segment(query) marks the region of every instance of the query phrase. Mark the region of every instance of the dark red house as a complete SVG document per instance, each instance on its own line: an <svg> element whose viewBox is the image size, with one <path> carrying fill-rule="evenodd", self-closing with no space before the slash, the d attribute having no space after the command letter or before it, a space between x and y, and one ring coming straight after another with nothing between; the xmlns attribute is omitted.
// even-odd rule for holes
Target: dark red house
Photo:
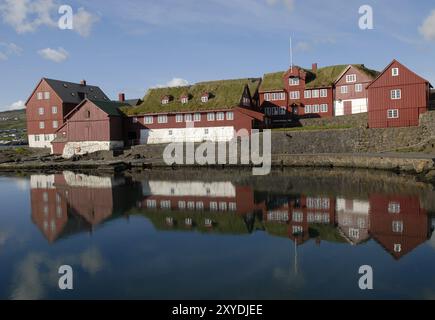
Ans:
<svg viewBox="0 0 435 320"><path fill-rule="evenodd" d="M39 81L39 82L29 98L25 103L26 107L27 125L29 146L33 148L51 148L51 142L54 140L56 131L64 124L64 117L86 98L105 101L109 101L109 99L103 91L99 87L88 85L84 79L80 84L44 78Z"/></svg>
<svg viewBox="0 0 435 320"><path fill-rule="evenodd" d="M369 128L376 128L401 127L418 126L420 115L428 111L429 105L431 84L426 80L418 75L396 60L393 60L384 70L368 87L369 111Z"/></svg>
<svg viewBox="0 0 435 320"><path fill-rule="evenodd" d="M124 146L124 130L123 125L125 116L121 113L120 108L126 106L126 103L107 101L103 101L86 99L65 116L65 122L56 133L57 136L52 143L53 147L53 153L69 157L104 150L122 149Z"/></svg>

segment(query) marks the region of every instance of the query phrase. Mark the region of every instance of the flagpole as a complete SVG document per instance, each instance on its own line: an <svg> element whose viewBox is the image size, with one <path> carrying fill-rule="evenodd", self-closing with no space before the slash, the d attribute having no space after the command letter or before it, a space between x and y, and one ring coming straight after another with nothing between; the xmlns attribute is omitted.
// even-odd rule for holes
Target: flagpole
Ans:
<svg viewBox="0 0 435 320"><path fill-rule="evenodd" d="M292 37L290 37L290 58L291 72L293 72L293 50L292 41Z"/></svg>

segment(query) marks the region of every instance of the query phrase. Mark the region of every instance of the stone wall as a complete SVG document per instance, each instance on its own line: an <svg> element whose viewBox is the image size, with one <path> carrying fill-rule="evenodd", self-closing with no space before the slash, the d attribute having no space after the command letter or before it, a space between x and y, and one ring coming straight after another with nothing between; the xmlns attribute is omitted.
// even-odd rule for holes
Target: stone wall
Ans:
<svg viewBox="0 0 435 320"><path fill-rule="evenodd" d="M341 116L330 118L317 118L301 119L299 122L302 127L308 127L315 126L317 127L334 126L358 128L367 128L368 122L368 113L362 113L360 114L351 115L345 116Z"/></svg>

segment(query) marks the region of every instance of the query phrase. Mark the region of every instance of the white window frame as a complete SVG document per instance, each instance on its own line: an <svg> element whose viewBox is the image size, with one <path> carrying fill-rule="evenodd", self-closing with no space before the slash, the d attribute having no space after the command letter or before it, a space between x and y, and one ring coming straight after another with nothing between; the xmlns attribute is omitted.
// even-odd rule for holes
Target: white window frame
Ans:
<svg viewBox="0 0 435 320"><path fill-rule="evenodd" d="M291 91L290 94L290 99L293 100L299 100L300 98L300 91Z"/></svg>
<svg viewBox="0 0 435 320"><path fill-rule="evenodd" d="M34 137L34 141L36 142L40 142L40 136L39 135L35 135Z"/></svg>
<svg viewBox="0 0 435 320"><path fill-rule="evenodd" d="M347 86L343 85L345 86L341 86L341 92L340 90L341 94L347 94L348 92L348 86L346 85Z"/></svg>
<svg viewBox="0 0 435 320"><path fill-rule="evenodd" d="M346 83L355 83L357 80L357 75L355 74L348 74L350 75L346 75Z"/></svg>
<svg viewBox="0 0 435 320"><path fill-rule="evenodd" d="M217 112L216 115L216 121L224 121L225 119L225 113L223 112Z"/></svg>
<svg viewBox="0 0 435 320"><path fill-rule="evenodd" d="M391 98L391 100L400 100L402 98L401 89L395 89L391 90L390 94Z"/></svg>
<svg viewBox="0 0 435 320"><path fill-rule="evenodd" d="M305 114L309 114L312 113L312 106L310 105L305 105Z"/></svg>
<svg viewBox="0 0 435 320"><path fill-rule="evenodd" d="M181 123L183 122L184 118L183 114L176 114L176 123Z"/></svg>
<svg viewBox="0 0 435 320"><path fill-rule="evenodd" d="M304 93L304 98L307 99L311 99L311 90L305 90Z"/></svg>
<svg viewBox="0 0 435 320"><path fill-rule="evenodd" d="M168 123L168 116L166 115L159 115L158 118L158 123L160 124L164 124Z"/></svg>
<svg viewBox="0 0 435 320"><path fill-rule="evenodd" d="M191 114L185 114L184 117L184 121L187 122L193 122L193 115Z"/></svg>
<svg viewBox="0 0 435 320"><path fill-rule="evenodd" d="M50 98L50 92L46 91L45 93L44 91L44 100L49 100Z"/></svg>
<svg viewBox="0 0 435 320"><path fill-rule="evenodd" d="M300 84L300 78L296 77L290 77L289 80L289 86L299 86Z"/></svg>
<svg viewBox="0 0 435 320"><path fill-rule="evenodd" d="M392 230L394 233L398 233L403 234L404 230L404 222L402 221L393 221L392 224Z"/></svg>
<svg viewBox="0 0 435 320"><path fill-rule="evenodd" d="M327 113L329 108L328 109L328 104L321 104L320 107L320 112L323 113Z"/></svg>
<svg viewBox="0 0 435 320"><path fill-rule="evenodd" d="M162 99L161 103L163 104L161 105L165 105L169 104L169 98L166 98Z"/></svg>
<svg viewBox="0 0 435 320"><path fill-rule="evenodd" d="M44 96L44 93L42 92L37 92L37 100L43 100Z"/></svg>
<svg viewBox="0 0 435 320"><path fill-rule="evenodd" d="M183 104L187 104L189 100L187 97L183 97L182 99L181 97L181 103Z"/></svg>
<svg viewBox="0 0 435 320"><path fill-rule="evenodd" d="M154 116L145 116L144 119L144 124L153 124L154 122Z"/></svg>
<svg viewBox="0 0 435 320"><path fill-rule="evenodd" d="M361 84L355 84L355 92L362 92L363 90L363 85Z"/></svg>
<svg viewBox="0 0 435 320"><path fill-rule="evenodd" d="M230 111L231 112L226 112L226 117L227 121L233 121L234 119L234 112Z"/></svg>
<svg viewBox="0 0 435 320"><path fill-rule="evenodd" d="M284 106L282 106L278 109L280 109L279 112L280 115L286 115L287 113L287 108Z"/></svg>
<svg viewBox="0 0 435 320"><path fill-rule="evenodd" d="M390 119L398 119L399 117L399 110L397 109L389 109L387 112L387 118Z"/></svg>
<svg viewBox="0 0 435 320"><path fill-rule="evenodd" d="M52 123L53 129L58 129L59 128L59 124L57 120L54 120Z"/></svg>
<svg viewBox="0 0 435 320"><path fill-rule="evenodd" d="M58 107L56 106L52 106L52 111L51 109L52 113L53 114L58 114Z"/></svg>
<svg viewBox="0 0 435 320"><path fill-rule="evenodd" d="M45 109L43 107L39 107L38 110L38 114L41 116L45 114Z"/></svg>
<svg viewBox="0 0 435 320"><path fill-rule="evenodd" d="M320 92L320 97L325 98L323 97L328 97L328 90L326 89L321 89Z"/></svg>
<svg viewBox="0 0 435 320"><path fill-rule="evenodd" d="M319 98L320 94L319 90L317 88L316 90L312 90L312 98Z"/></svg>
<svg viewBox="0 0 435 320"><path fill-rule="evenodd" d="M132 119L132 123L134 123L134 124L138 123L138 118L137 117L133 117Z"/></svg>
<svg viewBox="0 0 435 320"><path fill-rule="evenodd" d="M215 121L216 117L215 113L208 113L207 116L207 121L211 122L214 121Z"/></svg>
<svg viewBox="0 0 435 320"><path fill-rule="evenodd" d="M395 77L399 76L400 74L399 68L395 67L396 68L392 68L392 76Z"/></svg>
<svg viewBox="0 0 435 320"><path fill-rule="evenodd" d="M39 129L45 129L45 122L44 121L40 121L39 124Z"/></svg>
<svg viewBox="0 0 435 320"><path fill-rule="evenodd" d="M209 101L209 97L207 96L202 96L201 99L202 104L203 103L207 103Z"/></svg>
<svg viewBox="0 0 435 320"><path fill-rule="evenodd" d="M200 122L201 120L201 114L199 113L195 113L193 116L193 121L196 122Z"/></svg>
<svg viewBox="0 0 435 320"><path fill-rule="evenodd" d="M320 105L316 104L317 105L313 105L313 113L320 113Z"/></svg>

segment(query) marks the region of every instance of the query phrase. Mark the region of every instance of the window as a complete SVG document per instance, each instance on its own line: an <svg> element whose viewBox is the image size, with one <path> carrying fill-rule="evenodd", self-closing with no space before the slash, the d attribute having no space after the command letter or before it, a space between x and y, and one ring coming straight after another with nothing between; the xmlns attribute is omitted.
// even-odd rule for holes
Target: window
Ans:
<svg viewBox="0 0 435 320"><path fill-rule="evenodd" d="M170 104L169 103L169 99L170 98L166 97L162 99L161 103L164 105Z"/></svg>
<svg viewBox="0 0 435 320"><path fill-rule="evenodd" d="M320 112L325 113L329 112L328 111L328 106L327 104L324 104L320 105Z"/></svg>
<svg viewBox="0 0 435 320"><path fill-rule="evenodd" d="M349 231L349 236L354 239L357 239L357 241L360 237L360 230L352 228L350 228Z"/></svg>
<svg viewBox="0 0 435 320"><path fill-rule="evenodd" d="M200 211L204 210L204 203L200 201L196 203L196 210L200 210Z"/></svg>
<svg viewBox="0 0 435 320"><path fill-rule="evenodd" d="M170 209L171 207L171 201L167 200L164 200L160 202L160 207L163 209Z"/></svg>
<svg viewBox="0 0 435 320"><path fill-rule="evenodd" d="M289 78L289 85L292 86L298 86L300 83L300 79L296 77L293 77Z"/></svg>
<svg viewBox="0 0 435 320"><path fill-rule="evenodd" d="M43 93L42 92L38 92L37 95L37 100L43 100Z"/></svg>
<svg viewBox="0 0 435 320"><path fill-rule="evenodd" d="M190 218L186 218L185 221L185 225L188 226L192 226L193 224L193 220Z"/></svg>
<svg viewBox="0 0 435 320"><path fill-rule="evenodd" d="M312 93L312 98L319 98L319 90L313 90Z"/></svg>
<svg viewBox="0 0 435 320"><path fill-rule="evenodd" d="M387 114L388 119L398 119L399 117L399 110L397 109L391 109L389 110L388 111L388 116Z"/></svg>
<svg viewBox="0 0 435 320"><path fill-rule="evenodd" d="M265 101L274 101L285 100L285 93L283 92L279 92L275 93L266 93L264 96Z"/></svg>
<svg viewBox="0 0 435 320"><path fill-rule="evenodd" d="M50 136L48 135L44 135L44 141L50 141Z"/></svg>
<svg viewBox="0 0 435 320"><path fill-rule="evenodd" d="M397 253L401 253L402 251L402 245L400 244L394 244L394 252Z"/></svg>
<svg viewBox="0 0 435 320"><path fill-rule="evenodd" d="M52 114L57 114L58 112L58 107L56 106L52 106Z"/></svg>
<svg viewBox="0 0 435 320"><path fill-rule="evenodd" d="M50 92L44 92L44 98L45 100L49 100L50 98Z"/></svg>
<svg viewBox="0 0 435 320"><path fill-rule="evenodd" d="M396 90L391 90L391 99L393 100L397 100L401 99L401 89L394 89Z"/></svg>
<svg viewBox="0 0 435 320"><path fill-rule="evenodd" d="M186 207L186 202L184 201L179 201L178 204L178 208L181 209L185 209Z"/></svg>
<svg viewBox="0 0 435 320"><path fill-rule="evenodd" d="M219 210L222 211L227 211L227 203L225 202L220 202L219 205Z"/></svg>
<svg viewBox="0 0 435 320"><path fill-rule="evenodd" d="M299 223L303 222L303 217L304 219L303 213L299 211L294 211L293 214L293 222L295 222Z"/></svg>
<svg viewBox="0 0 435 320"><path fill-rule="evenodd" d="M213 221L210 219L205 219L205 226L208 227L212 227L213 225Z"/></svg>
<svg viewBox="0 0 435 320"><path fill-rule="evenodd" d="M194 122L200 122L201 120L201 114L199 113L195 113L194 116Z"/></svg>
<svg viewBox="0 0 435 320"><path fill-rule="evenodd" d="M192 122L192 115L190 114L185 114L184 117L185 122Z"/></svg>
<svg viewBox="0 0 435 320"><path fill-rule="evenodd" d="M204 134L207 135L209 134L209 129L207 128L205 129L204 130Z"/></svg>
<svg viewBox="0 0 435 320"><path fill-rule="evenodd" d="M341 93L343 94L347 94L348 92L348 86L341 86Z"/></svg>
<svg viewBox="0 0 435 320"><path fill-rule="evenodd" d="M305 92L304 90L304 98L309 99L311 98L311 91L310 90L306 90Z"/></svg>
<svg viewBox="0 0 435 320"><path fill-rule="evenodd" d="M280 110L280 115L286 115L287 112L287 108L285 106L281 106L283 107L280 107L279 112Z"/></svg>
<svg viewBox="0 0 435 320"><path fill-rule="evenodd" d="M146 201L147 205L147 208L156 208L157 206L156 200L148 200Z"/></svg>
<svg viewBox="0 0 435 320"><path fill-rule="evenodd" d="M183 104L187 104L189 99L187 98L189 97L182 97L181 100L182 105Z"/></svg>
<svg viewBox="0 0 435 320"><path fill-rule="evenodd" d="M320 92L320 97L327 97L328 95L328 90L326 89L321 89Z"/></svg>
<svg viewBox="0 0 435 320"><path fill-rule="evenodd" d="M161 124L168 123L168 119L167 115L159 115L158 118L158 123Z"/></svg>
<svg viewBox="0 0 435 320"><path fill-rule="evenodd" d="M392 76L394 77L399 76L399 68L392 68Z"/></svg>
<svg viewBox="0 0 435 320"><path fill-rule="evenodd" d="M357 81L357 78L355 74L350 74L352 75L347 75L346 78L346 82L348 83L352 83Z"/></svg>
<svg viewBox="0 0 435 320"><path fill-rule="evenodd" d="M237 211L237 204L233 202L230 202L229 205L229 210L232 211Z"/></svg>
<svg viewBox="0 0 435 320"><path fill-rule="evenodd" d="M243 97L242 102L243 105L246 106L250 106L251 104L251 99L247 97Z"/></svg>
<svg viewBox="0 0 435 320"><path fill-rule="evenodd" d="M393 221L392 228L393 232L396 233L403 233L404 229L404 226L403 221Z"/></svg>
<svg viewBox="0 0 435 320"><path fill-rule="evenodd" d="M388 212L392 214L397 214L401 212L401 207L400 203L394 202L390 202L388 206Z"/></svg>
<svg viewBox="0 0 435 320"><path fill-rule="evenodd" d="M133 123L138 123L138 118L137 117L133 117L132 120Z"/></svg>
<svg viewBox="0 0 435 320"><path fill-rule="evenodd" d="M40 122L39 125L40 130L41 129L45 129L45 122Z"/></svg>
<svg viewBox="0 0 435 320"><path fill-rule="evenodd" d="M38 110L38 114L40 115L44 115L44 108L42 107L41 106Z"/></svg>
<svg viewBox="0 0 435 320"><path fill-rule="evenodd" d="M305 113L307 114L312 113L312 106L310 105L306 105L305 108Z"/></svg>
<svg viewBox="0 0 435 320"><path fill-rule="evenodd" d="M152 116L145 116L144 119L144 123L147 124L153 124L154 117Z"/></svg>
<svg viewBox="0 0 435 320"><path fill-rule="evenodd" d="M35 135L34 138L35 142L39 142L40 140L40 136L39 135Z"/></svg>
<svg viewBox="0 0 435 320"><path fill-rule="evenodd" d="M227 112L226 115L226 119L229 121L233 121L234 119L234 112Z"/></svg>
<svg viewBox="0 0 435 320"><path fill-rule="evenodd" d="M216 117L217 121L221 121L225 120L225 114L222 112L218 112L216 115Z"/></svg>
<svg viewBox="0 0 435 320"><path fill-rule="evenodd" d="M355 87L355 91L358 92L362 92L363 90L363 85L361 84L356 84Z"/></svg>
<svg viewBox="0 0 435 320"><path fill-rule="evenodd" d="M215 121L215 114L213 113L208 113L207 116L207 121Z"/></svg>
<svg viewBox="0 0 435 320"><path fill-rule="evenodd" d="M173 130L169 130L168 133L169 136L172 136L173 134Z"/></svg>
<svg viewBox="0 0 435 320"><path fill-rule="evenodd" d="M300 92L298 91L294 91L290 92L290 99L295 100L301 99L300 98Z"/></svg>
<svg viewBox="0 0 435 320"><path fill-rule="evenodd" d="M301 226L294 226L293 225L292 230L293 235L303 234L303 227Z"/></svg>
<svg viewBox="0 0 435 320"><path fill-rule="evenodd" d="M210 202L210 210L212 211L216 211L218 210L218 206L217 202Z"/></svg>
<svg viewBox="0 0 435 320"><path fill-rule="evenodd" d="M195 202L191 201L187 202L187 208L190 210L194 210L195 208Z"/></svg>
<svg viewBox="0 0 435 320"><path fill-rule="evenodd" d="M55 120L55 122L54 120L52 124L54 129L57 129L59 125L58 126L58 121Z"/></svg>
<svg viewBox="0 0 435 320"><path fill-rule="evenodd" d="M183 115L181 114L177 114L176 117L176 122L179 123L183 122Z"/></svg>
<svg viewBox="0 0 435 320"><path fill-rule="evenodd" d="M89 119L91 118L91 114L90 110L87 110L85 116L88 120Z"/></svg>
<svg viewBox="0 0 435 320"><path fill-rule="evenodd" d="M209 96L207 95L205 95L201 97L202 104L203 103L207 103L209 99Z"/></svg>

